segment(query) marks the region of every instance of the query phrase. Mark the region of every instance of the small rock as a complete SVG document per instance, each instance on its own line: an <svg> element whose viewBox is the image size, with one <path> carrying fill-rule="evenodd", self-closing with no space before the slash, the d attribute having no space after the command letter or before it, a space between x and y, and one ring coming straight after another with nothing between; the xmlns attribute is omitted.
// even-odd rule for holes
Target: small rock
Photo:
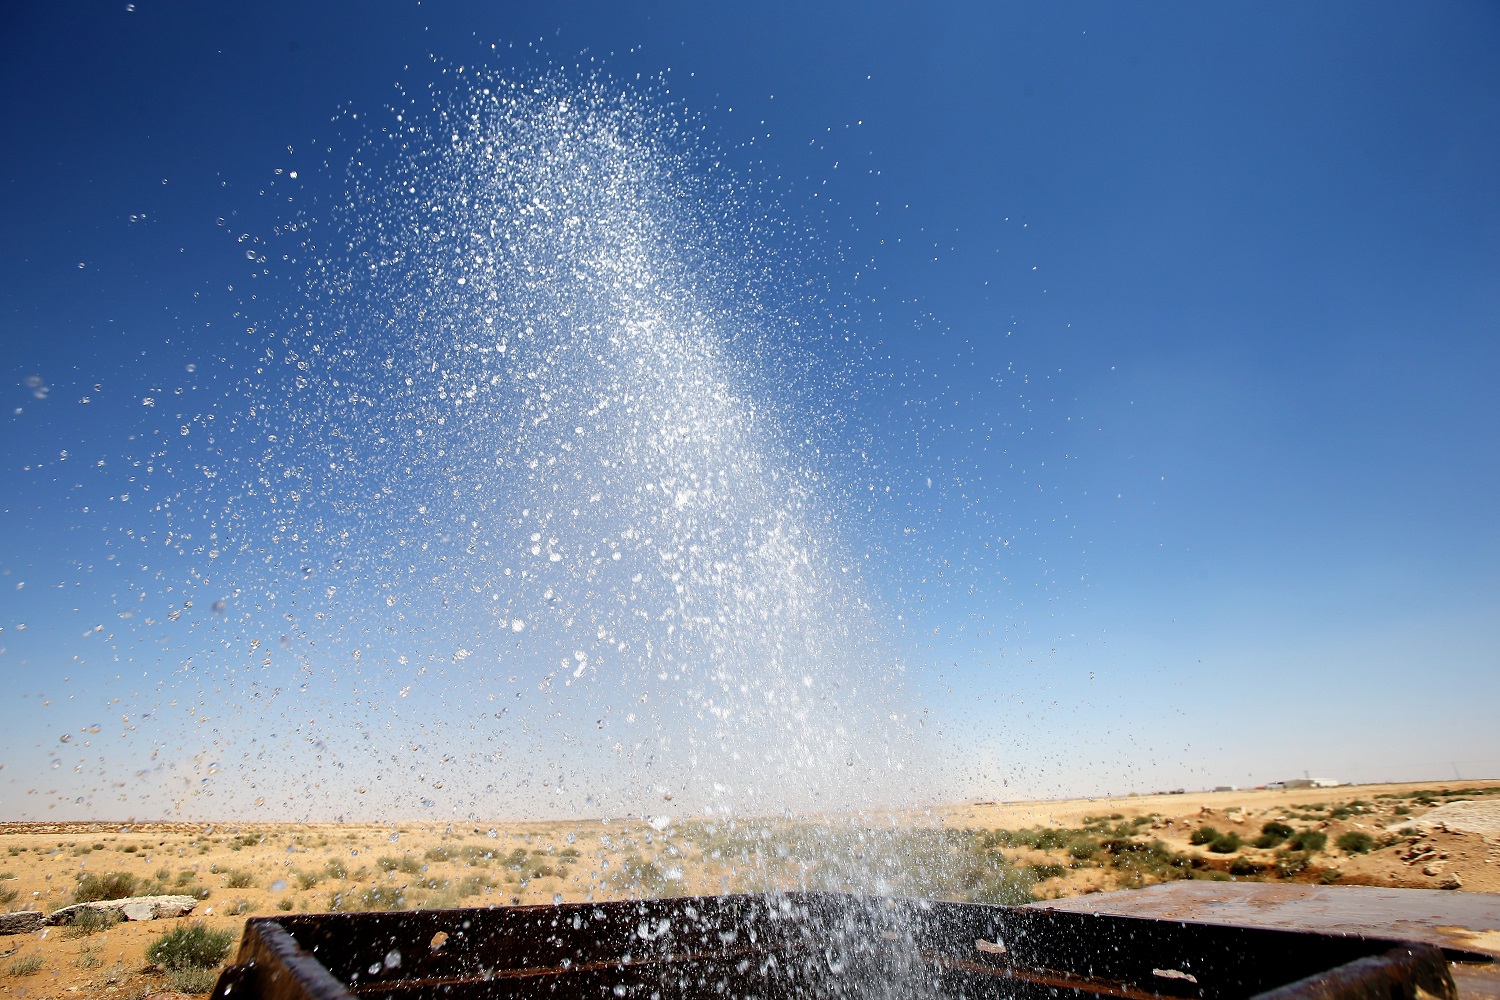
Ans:
<svg viewBox="0 0 1500 1000"><path fill-rule="evenodd" d="M22 911L18 912L0 914L0 935L7 935L29 933L38 929L43 925L44 915L41 911Z"/></svg>
<svg viewBox="0 0 1500 1000"><path fill-rule="evenodd" d="M1423 874L1429 876L1437 876L1443 872L1444 866L1440 863L1432 863L1434 864L1425 865L1422 870Z"/></svg>
<svg viewBox="0 0 1500 1000"><path fill-rule="evenodd" d="M45 923L50 925L69 924L74 920L78 912L85 909L91 909L103 912L118 912L123 920L138 921L185 916L196 907L198 901L194 896L178 895L136 897L76 904L52 912L46 916Z"/></svg>
<svg viewBox="0 0 1500 1000"><path fill-rule="evenodd" d="M1456 890L1462 888L1462 882L1457 874L1451 874L1439 884L1438 888L1445 890Z"/></svg>

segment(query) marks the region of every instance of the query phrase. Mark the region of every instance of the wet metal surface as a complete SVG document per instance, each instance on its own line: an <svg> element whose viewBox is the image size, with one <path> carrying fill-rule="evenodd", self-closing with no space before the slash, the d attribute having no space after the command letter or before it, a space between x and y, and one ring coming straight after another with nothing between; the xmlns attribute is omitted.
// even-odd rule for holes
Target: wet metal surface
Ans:
<svg viewBox="0 0 1500 1000"><path fill-rule="evenodd" d="M1238 882L1179 881L1139 889L1103 893L1033 904L1033 908L1192 922L1367 935L1428 942L1446 949L1450 960L1491 956L1496 962L1453 961L1451 970L1463 998L1500 998L1500 894L1355 886L1317 886Z"/></svg>
<svg viewBox="0 0 1500 1000"><path fill-rule="evenodd" d="M728 998L951 997L1039 1000L1097 997L1115 1000L1240 1000L1256 996L1290 1000L1458 1000L1442 951L1431 945L1390 939L1016 907L819 893L770 894L383 913L304 914L248 920L238 956L219 981L215 999L324 1000L509 997L645 1000L724 1000Z"/></svg>

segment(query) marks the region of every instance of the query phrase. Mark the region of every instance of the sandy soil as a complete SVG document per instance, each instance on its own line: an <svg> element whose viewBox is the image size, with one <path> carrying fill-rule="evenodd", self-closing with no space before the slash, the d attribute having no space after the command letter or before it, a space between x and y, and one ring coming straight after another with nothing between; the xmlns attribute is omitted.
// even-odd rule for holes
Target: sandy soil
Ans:
<svg viewBox="0 0 1500 1000"><path fill-rule="evenodd" d="M238 936L246 916L348 909L477 906L755 890L802 884L809 871L794 852L720 829L687 824L658 831L640 822L579 822L425 825L0 823L0 910L54 910L73 902L82 878L113 873L135 879L138 893L184 893L202 898L191 919ZM1055 898L1177 878L1242 878L1500 892L1500 782L1480 781L1277 791L1249 791L1048 802L981 803L949 806L905 818L928 851L940 842L955 857L1024 875L1032 898ZM147 946L181 920L125 923L87 934L65 926L0 938L0 993L29 997L68 997L83 993L126 998L173 995L173 978L146 961ZM1285 845L1250 847L1268 821L1327 836L1324 847L1293 854ZM1203 826L1238 835L1243 846L1224 852L1190 842ZM1366 833L1374 843L1365 851L1337 847L1342 834ZM846 835L862 823L843 817L824 821ZM745 844L769 845L747 866ZM933 828L970 832L934 841ZM837 886L837 875L824 873L819 884ZM795 830L785 830L785 844L797 844ZM982 837L982 831L1027 831ZM944 886L941 873L926 886ZM801 824L802 837L819 825ZM1035 834L1051 830L1055 843Z"/></svg>

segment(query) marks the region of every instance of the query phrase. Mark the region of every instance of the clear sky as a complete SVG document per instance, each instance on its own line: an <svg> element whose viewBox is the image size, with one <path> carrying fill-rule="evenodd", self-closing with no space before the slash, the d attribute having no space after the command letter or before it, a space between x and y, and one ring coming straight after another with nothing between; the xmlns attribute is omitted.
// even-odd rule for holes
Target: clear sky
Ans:
<svg viewBox="0 0 1500 1000"><path fill-rule="evenodd" d="M140 3L13 3L0 18L4 393L0 485L0 816L479 814L637 809L664 783L695 806L717 799L740 749L839 731L761 778L766 785L840 761L899 798L913 773L926 794L991 798L1254 784L1294 775L1367 780L1500 775L1500 527L1500 61L1500 11L1492 4L810 4ZM468 301L351 265L362 239L388 253L424 205L459 194L477 146L443 161L440 117L490 82L546 79L581 93L627 93L655 148L693 209L652 277L702 307L714 332L671 385L699 387L695 463L735 456L721 495L675 492L702 520L659 522L682 539L784 537L812 575L745 577L789 616L748 640L750 617L679 633L631 632L629 577L572 569L557 590L533 580L501 598L502 559L461 554L477 544L527 544L535 510L560 503L544 479L474 471L503 426L557 458L522 426L552 394L600 456L636 451L577 399L606 385L578 367L488 403L486 431L442 431L429 468L491 489L492 522L423 503L438 480L407 466L446 383L401 382L444 353L407 329L437 310L461 333ZM691 658L697 640L745 645L787 678L758 674L726 708L651 658ZM560 291L568 275L500 312L606 315L621 302ZM697 779L652 757L689 759L703 737L683 712L741 712ZM542 671L562 653L595 656L579 686L552 692ZM329 444L370 421L351 385L393 429L391 446ZM424 544L392 613L379 610L400 546ZM665 515L620 501L587 529L617 539L631 514ZM434 276L449 244L398 247ZM614 660L568 639L582 614ZM539 261L562 224L513 243ZM606 496L625 481L600 473L568 488ZM370 194L405 169L413 200ZM796 733L775 720L806 680ZM383 491L419 513L393 515L370 498ZM316 355L307 404L294 363ZM508 118L493 143L518 142L526 123ZM666 707L624 720L626 696ZM663 425L666 389L642 411Z"/></svg>

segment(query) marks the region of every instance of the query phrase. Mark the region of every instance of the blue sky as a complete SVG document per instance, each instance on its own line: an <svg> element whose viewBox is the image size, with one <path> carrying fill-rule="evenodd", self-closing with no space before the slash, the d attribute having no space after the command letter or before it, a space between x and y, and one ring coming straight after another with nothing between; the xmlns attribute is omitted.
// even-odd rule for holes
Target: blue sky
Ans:
<svg viewBox="0 0 1500 1000"><path fill-rule="evenodd" d="M431 61L526 79L557 67L644 88L665 114L694 122L700 168L743 187L738 210L788 221L786 245L759 247L817 279L800 333L774 333L800 377L774 402L817 437L837 527L824 542L867 567L862 585L907 672L899 707L924 721L917 758L947 794L998 797L1258 783L1303 772L1353 781L1500 773L1491 708L1500 696L1496 337L1500 322L1500 16L1492 5L943 5L921 12L898 5L559 4L522 10L463 2L193 7L143 3L28 5L3 14L7 266L0 290L5 366L0 632L0 814L215 813L271 767L253 763L270 743L337 801L348 783L296 719L367 714L384 689L287 693L269 715L254 706L244 664L216 657L232 628L209 613L166 619L202 567L164 557L162 497L191 505L203 467L252 468L249 451L196 452L170 435L242 419L271 377L258 374L269 323L305 292L306 275L275 254L277 224L336 205L369 126L397 97L457 85ZM416 760L464 731L470 696L509 682L452 668L428 708L435 734ZM187 708L226 699L242 702L216 730ZM357 619L345 616L323 636L336 646Z"/></svg>

